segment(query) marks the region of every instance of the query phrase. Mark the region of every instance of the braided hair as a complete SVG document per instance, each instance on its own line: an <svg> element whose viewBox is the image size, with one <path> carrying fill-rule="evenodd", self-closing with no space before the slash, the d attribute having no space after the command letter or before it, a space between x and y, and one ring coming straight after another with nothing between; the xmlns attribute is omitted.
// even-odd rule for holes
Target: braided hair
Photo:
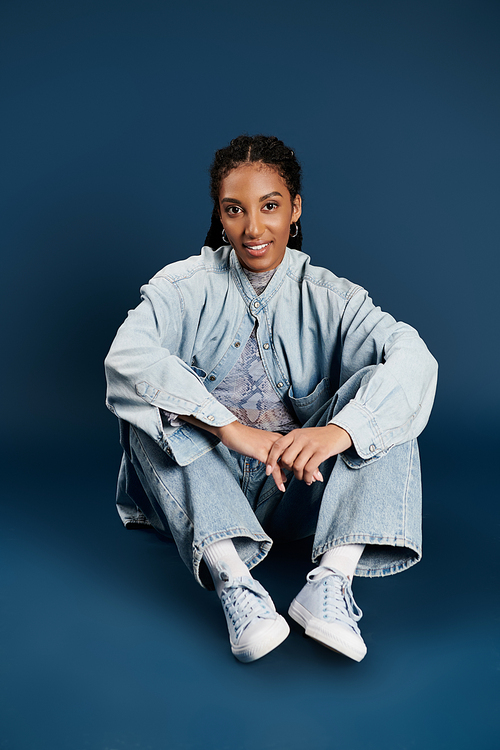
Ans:
<svg viewBox="0 0 500 750"><path fill-rule="evenodd" d="M301 167L293 151L275 136L256 135L256 136L241 135L231 141L228 146L216 151L210 170L210 193L214 203L210 228L207 234L204 244L215 250L222 245L222 233L223 227L220 219L218 202L221 182L232 170L243 164L253 162L259 162L274 168L284 181L289 191L292 202L301 191ZM297 237L289 237L288 246L300 250L302 243L302 234L300 220L297 220Z"/></svg>

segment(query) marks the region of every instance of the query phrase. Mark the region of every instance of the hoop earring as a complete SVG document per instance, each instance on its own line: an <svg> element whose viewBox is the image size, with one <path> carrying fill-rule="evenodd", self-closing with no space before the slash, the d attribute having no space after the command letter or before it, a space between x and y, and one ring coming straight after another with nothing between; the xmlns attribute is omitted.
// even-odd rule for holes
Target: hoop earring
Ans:
<svg viewBox="0 0 500 750"><path fill-rule="evenodd" d="M224 244L226 245L230 245L229 239L228 238L225 232L225 230L223 227L222 234L222 239Z"/></svg>
<svg viewBox="0 0 500 750"><path fill-rule="evenodd" d="M293 234L291 232L291 228L290 231L290 237L293 238L297 237L299 231L298 224L295 222L294 221L295 226L295 230Z"/></svg>

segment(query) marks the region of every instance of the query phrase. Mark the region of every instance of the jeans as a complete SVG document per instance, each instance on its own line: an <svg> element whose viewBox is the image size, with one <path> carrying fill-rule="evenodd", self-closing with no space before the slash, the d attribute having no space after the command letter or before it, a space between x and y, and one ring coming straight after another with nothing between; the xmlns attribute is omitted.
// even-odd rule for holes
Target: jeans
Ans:
<svg viewBox="0 0 500 750"><path fill-rule="evenodd" d="M355 543L366 545L356 570L356 575L371 577L388 575L404 570L421 559L421 488L419 455L416 439L401 444L371 459L362 459L351 449L324 462L320 467L324 480L308 486L288 472L285 494L278 490L272 477L265 476L265 464L227 449L222 443L186 466L181 467L141 430L128 425L129 459L143 490L140 510L157 531L174 539L182 559L200 584L208 588L213 588L206 566L201 564L205 546L223 538L232 538L239 555L250 570L268 554L273 541L294 540L314 535L312 558L315 563L325 551L340 545ZM364 368L350 378L328 402L306 422L305 427L326 425L354 396L368 368Z"/></svg>

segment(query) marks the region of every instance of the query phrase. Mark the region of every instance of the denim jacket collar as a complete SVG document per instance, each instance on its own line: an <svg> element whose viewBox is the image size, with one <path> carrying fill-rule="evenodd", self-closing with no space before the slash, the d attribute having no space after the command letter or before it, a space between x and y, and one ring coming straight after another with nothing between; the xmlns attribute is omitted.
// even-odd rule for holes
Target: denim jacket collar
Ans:
<svg viewBox="0 0 500 750"><path fill-rule="evenodd" d="M231 251L230 258L230 266L233 279L246 304L249 304L258 297L261 307L264 308L279 290L285 279L290 261L290 250L286 248L284 257L266 288L259 296L257 294L245 273L237 256L233 248Z"/></svg>

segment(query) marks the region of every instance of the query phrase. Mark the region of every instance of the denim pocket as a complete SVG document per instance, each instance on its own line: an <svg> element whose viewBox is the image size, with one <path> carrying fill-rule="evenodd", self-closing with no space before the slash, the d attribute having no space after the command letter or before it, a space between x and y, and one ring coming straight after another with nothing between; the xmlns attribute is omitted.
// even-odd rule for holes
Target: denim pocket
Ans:
<svg viewBox="0 0 500 750"><path fill-rule="evenodd" d="M293 388L290 387L288 394L295 413L300 422L303 424L308 421L318 409L326 403L331 398L330 389L330 382L328 377L325 377L314 389L310 394L299 398L293 396Z"/></svg>

